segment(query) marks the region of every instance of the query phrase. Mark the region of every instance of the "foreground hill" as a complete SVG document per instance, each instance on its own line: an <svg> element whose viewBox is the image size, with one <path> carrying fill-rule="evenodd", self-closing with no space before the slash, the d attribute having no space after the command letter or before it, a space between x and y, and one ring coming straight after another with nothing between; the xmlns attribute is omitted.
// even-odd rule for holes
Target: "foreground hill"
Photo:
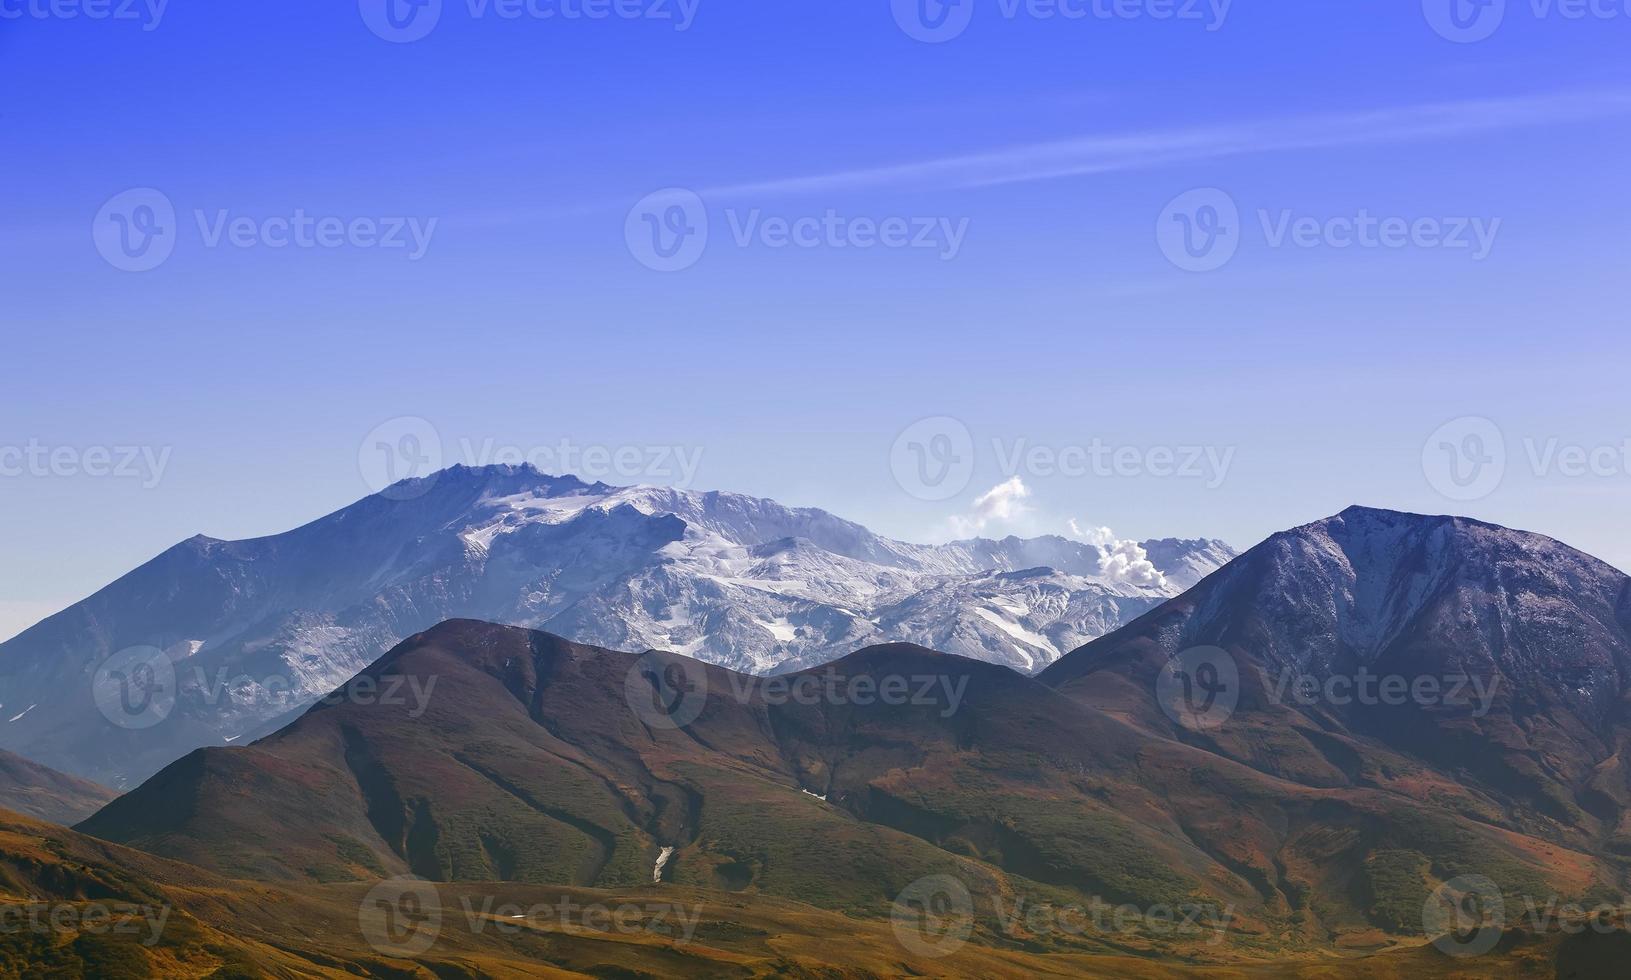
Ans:
<svg viewBox="0 0 1631 980"><path fill-rule="evenodd" d="M204 871L92 839L15 813L0 810L0 977L135 980L139 978L200 977L230 978L342 976L339 970L318 972L301 956L288 953L280 942L254 938L257 920L269 921L279 895L260 887L229 882ZM229 904L241 915L241 920L220 913Z"/></svg>
<svg viewBox="0 0 1631 980"><path fill-rule="evenodd" d="M472 618L548 629L577 640L625 649L666 648L753 674L795 669L879 642L911 641L1032 672L1154 607L1234 555L1218 541L1146 541L1147 562L1131 575L1105 548L1063 538L972 540L931 547L894 541L827 513L741 495L605 485L500 466L454 469L392 488L289 533L235 543L199 537L183 542L99 592L0 646L0 686L18 717L0 724L0 747L117 788L127 788L194 748L251 739L345 682L403 638L449 618ZM160 718L110 719L92 702L95 683L117 683L130 649L148 648L168 693Z"/></svg>
<svg viewBox="0 0 1631 980"><path fill-rule="evenodd" d="M969 945L931 961L904 949L887 922L858 921L796 903L684 889L647 887L618 893L518 885L371 883L286 888L229 880L200 869L84 837L66 829L0 810L0 978L7 980L170 980L182 977L234 980L364 977L403 980L656 976L696 978L816 977L841 969L847 977L884 977L936 972L947 976L1022 978L1032 976L1179 976L1173 971L1120 960L1051 959Z"/></svg>
<svg viewBox="0 0 1631 980"><path fill-rule="evenodd" d="M1327 955L1281 956L1267 962L1219 953L1209 966L1055 948L1061 943L1017 925L1014 935L974 930L966 942L925 949L938 936L901 929L903 920L847 915L773 897L652 883L616 891L525 884L386 881L291 886L235 881L0 810L0 978L72 980L294 980L368 977L383 980L490 980L579 977L772 978L876 978L910 976L1020 980L1041 977L1141 980L1305 978L1612 977L1626 956L1625 920L1614 915L1611 932L1569 920L1540 931L1517 925L1498 935L1499 958L1468 962L1425 944L1366 957Z"/></svg>

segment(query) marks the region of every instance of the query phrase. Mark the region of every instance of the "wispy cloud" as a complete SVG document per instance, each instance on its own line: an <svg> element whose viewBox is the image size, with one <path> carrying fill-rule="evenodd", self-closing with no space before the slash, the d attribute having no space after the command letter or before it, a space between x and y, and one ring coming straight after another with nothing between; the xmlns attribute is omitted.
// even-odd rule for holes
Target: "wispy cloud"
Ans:
<svg viewBox="0 0 1631 980"><path fill-rule="evenodd" d="M1440 140L1515 129L1568 124L1631 114L1631 89L1605 89L1564 91L1505 98L1427 103L1359 111L1235 121L1219 125L1098 134L881 166L693 188L707 201L737 199L763 200L777 197L870 190L927 191L976 188L1135 170L1239 156L1414 141ZM588 200L538 209L513 207L459 215L465 225L509 225L627 211L633 199Z"/></svg>
<svg viewBox="0 0 1631 980"><path fill-rule="evenodd" d="M1445 138L1526 127L1575 122L1631 113L1631 91L1613 89L1563 92L1510 98L1432 103L1365 111L1233 122L1223 125L1088 136L885 166L713 187L701 191L704 197L774 196L873 189L935 190L980 187L1150 168L1168 164L1255 154Z"/></svg>

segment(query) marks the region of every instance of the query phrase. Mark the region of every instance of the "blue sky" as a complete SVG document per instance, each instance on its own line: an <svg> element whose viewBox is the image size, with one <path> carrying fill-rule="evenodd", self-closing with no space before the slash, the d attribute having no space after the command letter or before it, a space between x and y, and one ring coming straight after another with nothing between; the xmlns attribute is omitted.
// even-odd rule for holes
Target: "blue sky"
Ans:
<svg viewBox="0 0 1631 980"><path fill-rule="evenodd" d="M528 5L446 0L422 39L390 38L377 4L134 4L109 19L63 18L35 0L0 0L0 165L7 179L0 251L7 381L0 398L0 635L74 601L185 536L247 537L291 528L370 492L369 445L432 429L446 464L492 449L680 449L697 461L690 483L824 507L898 537L1065 532L1069 519L1129 536L1220 536L1239 546L1356 503L1468 515L1547 532L1627 568L1626 241L1631 16L1619 3L1573 18L1571 5L1514 0L1456 36L1445 0L1388 4L1199 3L1196 18L1158 19L1164 0L1088 6L977 0L940 44L912 4L536 0ZM676 271L653 270L651 229L696 229L708 226ZM927 494L908 474L931 444L969 463ZM139 272L118 256L156 219L164 261ZM619 483L679 478L649 463Z"/></svg>

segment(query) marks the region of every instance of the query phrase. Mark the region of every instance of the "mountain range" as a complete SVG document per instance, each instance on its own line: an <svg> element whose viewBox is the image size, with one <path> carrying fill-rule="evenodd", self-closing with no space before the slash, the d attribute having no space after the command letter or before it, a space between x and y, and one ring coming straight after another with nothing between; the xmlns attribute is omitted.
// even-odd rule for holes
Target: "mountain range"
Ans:
<svg viewBox="0 0 1631 980"><path fill-rule="evenodd" d="M296 722L249 747L199 749L79 825L82 832L231 876L295 888L408 873L433 882L491 881L615 890L655 885L799 903L874 921L922 880L953 880L968 893L971 941L1057 966L1084 956L1138 957L1205 965L1377 953L1377 975L1427 975L1460 969L1430 946L1420 962L1426 902L1471 880L1488 881L1512 908L1618 897L1628 880L1625 686L1631 654L1626 576L1551 539L1475 522L1356 508L1272 538L1117 633L1080 647L1037 676L908 644L875 645L832 663L773 678L753 677L669 653L625 654L519 628L456 620L411 637ZM1017 902L1050 909L1109 904L1200 911L1221 929L1174 935L1141 921L1110 932L1039 930L1002 914ZM1200 690L1169 699L1174 663ZM386 705L379 690L430 692ZM1601 959L1618 947L1597 936L1589 953Z"/></svg>
<svg viewBox="0 0 1631 980"><path fill-rule="evenodd" d="M115 788L132 786L194 747L246 742L275 730L409 635L454 617L542 628L577 641L628 650L665 649L747 673L792 672L880 642L909 642L1033 673L1183 591L1236 554L1220 541L1166 539L1128 545L1138 558L1132 574L1111 547L1055 536L920 545L891 540L824 512L736 494L593 484L524 467L455 468L389 489L291 532L248 541L188 539L81 602L0 645L0 747ZM102 694L140 674L161 689L159 708L136 721L98 711L96 697L130 696L127 690Z"/></svg>
<svg viewBox="0 0 1631 980"><path fill-rule="evenodd" d="M1463 519L1355 508L1274 536L1109 635L1085 643L1036 674L898 641L769 675L741 672L668 651L622 652L516 626L454 618L413 634L265 738L189 752L123 797L24 760L0 755L0 805L87 817L73 831L0 810L0 908L47 906L71 924L48 933L0 929L0 975L217 977L803 976L1614 977L1631 951L1624 891L1631 881L1631 778L1625 765L1631 662L1631 579L1596 559L1542 536ZM684 922L588 929L548 910L587 903L684 911ZM140 910L156 941L71 926L110 905ZM442 911L425 947L397 947L401 925L422 920L427 900ZM1453 917L1494 891L1505 912L1456 930Z"/></svg>

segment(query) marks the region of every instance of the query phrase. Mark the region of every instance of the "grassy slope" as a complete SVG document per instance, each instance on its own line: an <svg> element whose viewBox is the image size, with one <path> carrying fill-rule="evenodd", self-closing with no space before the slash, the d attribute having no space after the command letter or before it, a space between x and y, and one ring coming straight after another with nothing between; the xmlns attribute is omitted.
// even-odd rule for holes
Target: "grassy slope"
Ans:
<svg viewBox="0 0 1631 980"><path fill-rule="evenodd" d="M1000 941L977 932L973 942L940 959L922 959L903 948L887 921L852 917L788 900L666 885L610 891L513 883L436 885L442 925L434 947L412 958L382 954L366 944L359 917L370 883L269 885L223 879L208 872L96 840L18 815L0 812L0 909L44 901L73 907L126 903L171 910L158 943L71 929L43 932L15 930L0 933L0 977L111 980L176 977L227 980L363 977L430 980L529 977L954 977L1210 978L1217 980L1350 977L1384 979L1515 976L1602 976L1625 961L1627 933L1566 935L1510 932L1496 957L1457 961L1425 945L1368 957L1312 955L1263 963L1232 955L1206 967ZM584 905L675 905L695 919L689 939L672 919L619 931L585 930L552 914L563 899ZM511 909L544 910L515 921Z"/></svg>

